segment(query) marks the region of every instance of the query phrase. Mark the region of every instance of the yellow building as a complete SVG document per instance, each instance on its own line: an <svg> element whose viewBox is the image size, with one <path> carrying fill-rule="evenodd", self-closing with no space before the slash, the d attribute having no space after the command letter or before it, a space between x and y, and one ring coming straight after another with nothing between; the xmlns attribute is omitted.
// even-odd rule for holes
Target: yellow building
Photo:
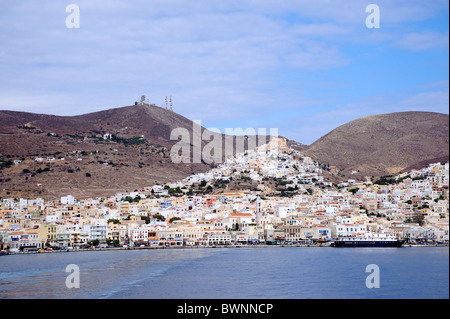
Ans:
<svg viewBox="0 0 450 319"><path fill-rule="evenodd" d="M126 217L130 215L131 213L131 207L130 203L120 203L119 206L120 216L122 217Z"/></svg>
<svg viewBox="0 0 450 319"><path fill-rule="evenodd" d="M39 234L39 238L45 240L47 244L52 244L56 243L57 237L57 226L53 224L41 224L35 231Z"/></svg>
<svg viewBox="0 0 450 319"><path fill-rule="evenodd" d="M203 231L202 227L189 225L184 224L186 225L181 226L180 229L183 233L183 238L186 245L190 246L199 245L200 243L203 239L204 229Z"/></svg>
<svg viewBox="0 0 450 319"><path fill-rule="evenodd" d="M111 222L108 224L107 239L114 240L120 240L120 224L116 224L112 222Z"/></svg>

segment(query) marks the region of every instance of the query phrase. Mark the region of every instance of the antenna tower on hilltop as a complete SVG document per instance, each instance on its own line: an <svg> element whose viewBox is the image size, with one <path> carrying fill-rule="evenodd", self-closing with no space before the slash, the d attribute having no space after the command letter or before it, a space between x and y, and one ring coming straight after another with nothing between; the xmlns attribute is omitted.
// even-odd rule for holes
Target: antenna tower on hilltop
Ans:
<svg viewBox="0 0 450 319"><path fill-rule="evenodd" d="M145 97L147 96L143 95L142 95L139 102L135 102L135 105L150 105L149 103L149 99Z"/></svg>

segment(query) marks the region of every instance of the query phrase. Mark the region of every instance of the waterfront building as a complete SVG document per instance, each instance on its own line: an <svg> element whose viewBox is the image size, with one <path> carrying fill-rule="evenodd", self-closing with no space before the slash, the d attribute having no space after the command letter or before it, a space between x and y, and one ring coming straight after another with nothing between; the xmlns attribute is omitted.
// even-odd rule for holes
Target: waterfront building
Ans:
<svg viewBox="0 0 450 319"><path fill-rule="evenodd" d="M121 245L169 245L186 246L265 242L276 243L308 241L325 241L340 236L350 236L354 234L387 232L410 241L448 242L449 215L448 164L435 163L423 169L400 174L398 183L379 185L373 181L359 182L348 178L338 185L326 185L322 168L309 158L296 151L288 152L282 147L280 152L275 152L266 146L254 151L250 151L231 158L211 171L191 176L181 181L163 185L149 186L127 194L120 193L108 198L95 198L79 200L71 195L61 197L59 201L45 201L41 199L25 199L3 198L0 204L0 248L21 249L34 246L41 247L84 247L92 240L117 242ZM214 185L218 178L225 187L224 192L219 194L198 195L186 192L204 181L208 185ZM230 181L239 181L242 177L254 182L254 189L231 191L226 188ZM291 186L292 196L283 196L277 188ZM180 187L181 193L171 197L168 190ZM335 170L330 169L327 174L337 175Z"/></svg>

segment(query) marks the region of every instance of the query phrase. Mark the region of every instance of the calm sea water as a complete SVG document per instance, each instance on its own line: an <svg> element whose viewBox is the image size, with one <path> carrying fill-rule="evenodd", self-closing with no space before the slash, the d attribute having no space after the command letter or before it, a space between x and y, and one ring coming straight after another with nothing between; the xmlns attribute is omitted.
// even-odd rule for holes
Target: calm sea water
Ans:
<svg viewBox="0 0 450 319"><path fill-rule="evenodd" d="M449 299L449 247L399 248L348 248L274 247L269 248L141 250L82 252L0 256L0 298L13 299L21 298L94 299L110 298L119 299L306 299ZM377 264L380 270L380 288L370 289L366 288L366 267L370 264ZM70 264L77 264L80 270L80 288L68 289L65 284L67 276L66 266Z"/></svg>

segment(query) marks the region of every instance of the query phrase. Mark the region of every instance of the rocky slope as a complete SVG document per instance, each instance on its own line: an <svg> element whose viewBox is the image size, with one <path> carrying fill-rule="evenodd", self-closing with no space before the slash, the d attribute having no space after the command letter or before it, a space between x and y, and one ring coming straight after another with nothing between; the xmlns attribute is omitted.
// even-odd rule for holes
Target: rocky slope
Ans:
<svg viewBox="0 0 450 319"><path fill-rule="evenodd" d="M103 196L111 195L119 191L133 191L138 188L181 179L192 174L206 171L211 168L209 162L191 160L196 152L194 137L201 141L200 132L205 133L205 128L194 125L192 121L170 110L153 105L139 104L137 105L111 109L104 111L69 117L8 111L0 111L0 197L31 197L58 198L63 195L71 194L78 197ZM182 138L171 139L171 132L177 128L184 129L191 139L186 144L191 159L186 163L173 163L169 150ZM214 136L224 140L224 135L216 133ZM244 137L234 137L233 142L244 139ZM203 148L210 140L203 139L202 144ZM246 137L250 140L255 137Z"/></svg>
<svg viewBox="0 0 450 319"><path fill-rule="evenodd" d="M395 174L407 168L421 168L431 163L440 161L444 162L449 160L449 116L445 114L425 112L402 112L396 113L377 115L360 118L337 128L307 147L305 153L320 162L335 166L342 170L342 174L349 177L362 178L366 176L379 176Z"/></svg>

